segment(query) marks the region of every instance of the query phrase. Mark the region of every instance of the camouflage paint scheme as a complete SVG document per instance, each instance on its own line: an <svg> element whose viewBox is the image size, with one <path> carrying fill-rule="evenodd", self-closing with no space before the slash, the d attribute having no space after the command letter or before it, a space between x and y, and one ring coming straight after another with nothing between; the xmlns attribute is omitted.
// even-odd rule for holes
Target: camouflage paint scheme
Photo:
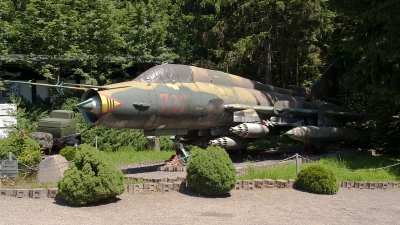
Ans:
<svg viewBox="0 0 400 225"><path fill-rule="evenodd" d="M288 89L275 87L223 72L183 65L167 64L158 65L148 70L132 81L114 84L100 87L97 91L93 89L87 90L82 97L82 103L78 104L86 121L93 124L122 129L143 129L146 135L180 135L186 140L200 146L219 145L228 150L233 150L246 148L249 141L268 135L274 135L283 130L290 130L286 133L294 139L319 146L332 141L347 141L356 139L360 136L357 130L343 127L343 122L364 119L379 119L384 117L373 115L350 113L347 109L335 104L341 102L334 98L339 91L341 79L340 72L341 63L340 59L334 62L310 88L292 86Z"/></svg>
<svg viewBox="0 0 400 225"><path fill-rule="evenodd" d="M340 91L343 62L338 58L316 81L310 88L291 86L287 89L275 87L223 72L183 65L167 64L158 65L146 71L131 81L102 86L97 86L78 84L60 84L52 85L27 82L19 82L24 83L60 88L81 89L86 90L78 105L86 122L118 129L143 129L146 136L175 135L179 138L175 146L177 152L182 152L187 155L179 143L181 139L189 143L204 147L210 145L221 146L228 150L245 149L249 142L268 135L276 135L283 131L293 139L320 147L326 143L334 141L350 141L359 138L359 132L354 129L344 127L345 122L359 120L398 119L397 117L352 113L340 105L341 101L335 98Z"/></svg>

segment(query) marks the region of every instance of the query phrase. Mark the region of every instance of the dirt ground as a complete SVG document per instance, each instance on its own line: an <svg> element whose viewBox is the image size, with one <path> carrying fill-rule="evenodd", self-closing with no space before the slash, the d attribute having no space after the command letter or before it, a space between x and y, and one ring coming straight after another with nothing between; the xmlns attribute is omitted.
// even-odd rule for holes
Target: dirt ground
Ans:
<svg viewBox="0 0 400 225"><path fill-rule="evenodd" d="M138 194L134 195L128 194L121 194L115 201L86 207L72 207L65 204L62 200L46 199L20 199L10 198L0 199L0 208L1 224L135 224L400 224L400 190L372 190L340 189L336 195L318 195L291 189L281 189L273 188L269 189L248 191L232 191L229 197L213 198L200 196L192 191L164 193Z"/></svg>

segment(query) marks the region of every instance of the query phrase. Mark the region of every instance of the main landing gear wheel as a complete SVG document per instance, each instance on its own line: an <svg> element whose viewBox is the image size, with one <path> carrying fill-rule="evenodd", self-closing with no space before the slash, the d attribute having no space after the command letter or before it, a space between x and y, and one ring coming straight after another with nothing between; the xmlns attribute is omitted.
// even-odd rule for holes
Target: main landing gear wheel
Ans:
<svg viewBox="0 0 400 225"><path fill-rule="evenodd" d="M178 156L180 164L183 166L185 166L189 163L190 159L190 151L186 150L183 146L182 147L180 143L181 137L178 135L176 135L174 141L174 146L176 153L177 157Z"/></svg>
<svg viewBox="0 0 400 225"><path fill-rule="evenodd" d="M179 158L179 162L184 166L185 166L189 163L190 159L190 151L186 151L184 147L181 147L180 151L176 153Z"/></svg>

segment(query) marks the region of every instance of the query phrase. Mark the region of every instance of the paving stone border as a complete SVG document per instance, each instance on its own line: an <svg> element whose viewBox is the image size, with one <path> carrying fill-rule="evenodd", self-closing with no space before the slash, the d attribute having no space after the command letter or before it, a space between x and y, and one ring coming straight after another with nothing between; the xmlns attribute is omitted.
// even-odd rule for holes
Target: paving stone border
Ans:
<svg viewBox="0 0 400 225"><path fill-rule="evenodd" d="M36 188L34 189L0 189L0 199L9 198L25 198L40 199L51 198L55 198L58 193L58 188L48 188L50 189L42 188Z"/></svg>
<svg viewBox="0 0 400 225"><path fill-rule="evenodd" d="M129 194L140 194L156 192L166 192L190 190L192 189L186 181L186 177L177 177L173 178L161 178L151 179L151 182L148 183L126 184L124 193ZM295 180L291 179L288 180L282 179L275 180L271 179L256 179L252 180L237 180L233 191L246 191L260 189L269 189L276 188L280 189L295 188ZM47 189L43 188L38 188L34 189L0 189L0 200L6 198L30 198L34 199L55 198L58 193L58 188L51 188ZM353 189L368 189L372 190L377 189L391 189L400 190L400 183L396 182L370 182L348 181L339 181L340 188ZM138 181L131 176L126 178Z"/></svg>

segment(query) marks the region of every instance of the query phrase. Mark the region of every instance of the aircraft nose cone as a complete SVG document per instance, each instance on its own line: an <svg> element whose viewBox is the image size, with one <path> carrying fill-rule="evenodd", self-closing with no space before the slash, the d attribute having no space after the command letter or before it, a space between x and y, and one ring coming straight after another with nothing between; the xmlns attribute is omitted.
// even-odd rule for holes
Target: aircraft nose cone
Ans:
<svg viewBox="0 0 400 225"><path fill-rule="evenodd" d="M291 136L295 135L294 134L293 130L290 130L286 132L286 135Z"/></svg>
<svg viewBox="0 0 400 225"><path fill-rule="evenodd" d="M91 113L96 116L100 116L102 111L102 107L100 98L97 96L95 96L82 102L76 105L78 108L87 112Z"/></svg>
<svg viewBox="0 0 400 225"><path fill-rule="evenodd" d="M78 104L75 106L78 107L80 109L82 109L86 111L90 111L92 110L94 106L93 105L93 99L91 98Z"/></svg>

